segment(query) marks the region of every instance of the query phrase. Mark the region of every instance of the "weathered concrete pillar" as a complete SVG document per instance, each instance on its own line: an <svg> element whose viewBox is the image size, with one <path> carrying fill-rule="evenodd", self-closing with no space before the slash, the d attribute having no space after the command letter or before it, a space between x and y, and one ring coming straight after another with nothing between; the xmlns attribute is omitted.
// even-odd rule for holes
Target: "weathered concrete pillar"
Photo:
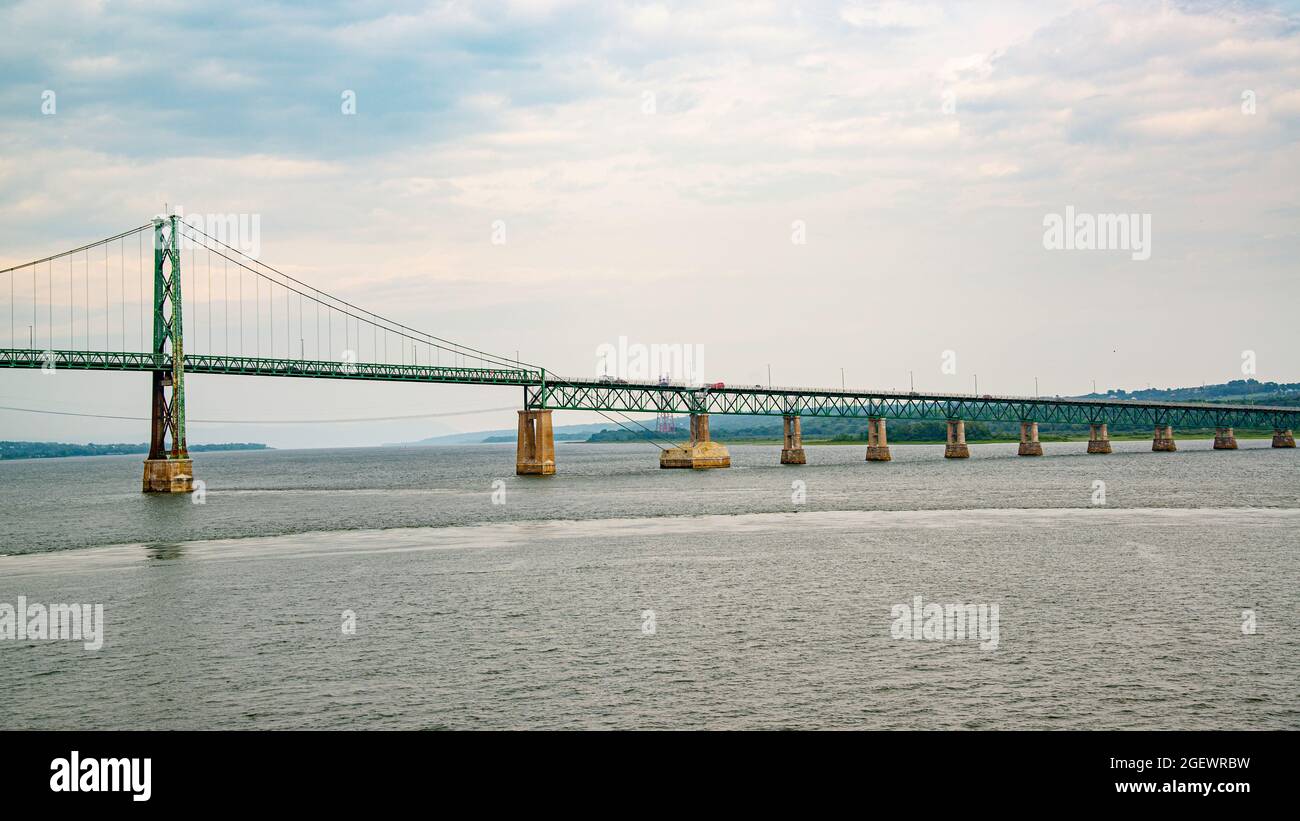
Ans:
<svg viewBox="0 0 1300 821"><path fill-rule="evenodd" d="M711 441L709 437L708 414L691 414L691 440L686 446L668 448L661 451L660 468L678 468L701 469L724 468L730 467L729 453L725 446Z"/></svg>
<svg viewBox="0 0 1300 821"><path fill-rule="evenodd" d="M892 457L888 445L886 427L886 418L868 418L868 445L866 455L866 461L890 461Z"/></svg>
<svg viewBox="0 0 1300 821"><path fill-rule="evenodd" d="M1272 447L1277 448L1295 448L1296 445L1292 429L1276 429L1272 439Z"/></svg>
<svg viewBox="0 0 1300 821"><path fill-rule="evenodd" d="M183 383L183 375L178 383L175 370L152 373L152 414L150 451L144 463L142 491L146 493L189 493L193 491L193 461L188 455L185 436L185 412L182 399L184 392L178 392L175 385Z"/></svg>
<svg viewBox="0 0 1300 821"><path fill-rule="evenodd" d="M705 442L710 441L709 422L708 414L690 415L690 425L691 439L694 443L696 441Z"/></svg>
<svg viewBox="0 0 1300 821"><path fill-rule="evenodd" d="M555 471L555 457L551 410L520 410L518 414L518 426L516 471L517 475L553 475Z"/></svg>
<svg viewBox="0 0 1300 821"><path fill-rule="evenodd" d="M801 417L797 415L783 415L783 447L781 455L781 464L806 464L806 458L801 439Z"/></svg>
<svg viewBox="0 0 1300 821"><path fill-rule="evenodd" d="M1043 453L1038 434L1038 423L1034 421L1021 421L1019 456L1041 456Z"/></svg>
<svg viewBox="0 0 1300 821"><path fill-rule="evenodd" d="M1172 426L1168 425L1156 425L1154 429L1153 444L1152 450L1156 452L1173 452L1177 450L1176 444L1174 439Z"/></svg>
<svg viewBox="0 0 1300 821"><path fill-rule="evenodd" d="M1092 454L1107 454L1112 452L1112 448L1108 433L1108 427L1106 423L1090 423L1090 437L1087 448L1087 453Z"/></svg>
<svg viewBox="0 0 1300 821"><path fill-rule="evenodd" d="M950 418L947 422L947 442L945 450L945 458L969 458L969 450L965 438L964 420Z"/></svg>
<svg viewBox="0 0 1300 821"><path fill-rule="evenodd" d="M1213 449L1238 449L1238 445L1232 427L1216 427Z"/></svg>
<svg viewBox="0 0 1300 821"><path fill-rule="evenodd" d="M145 459L142 489L144 493L189 493L193 491L193 477L192 458L174 459Z"/></svg>

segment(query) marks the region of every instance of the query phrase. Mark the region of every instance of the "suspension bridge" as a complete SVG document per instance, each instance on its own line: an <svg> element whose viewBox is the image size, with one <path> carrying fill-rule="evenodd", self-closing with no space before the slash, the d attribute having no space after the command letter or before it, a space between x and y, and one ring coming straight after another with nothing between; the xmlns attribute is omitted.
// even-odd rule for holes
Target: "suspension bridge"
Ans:
<svg viewBox="0 0 1300 821"><path fill-rule="evenodd" d="M152 373L150 446L142 485L144 492L190 492L195 472L186 446L186 373L507 386L522 388L515 467L519 475L552 475L556 469L551 414L553 410L591 410L624 427L640 427L660 450L660 467L705 469L730 466L728 449L709 438L709 414L748 414L783 417L782 464L806 464L800 424L804 417L860 418L868 425L866 461L890 461L887 419L946 421L945 457L966 459L965 421L1019 422L1021 456L1041 456L1038 423L1087 424L1090 431L1087 453L1111 453L1109 425L1146 426L1153 430L1153 451L1176 451L1174 427L1215 428L1215 449L1236 450L1235 428L1272 429L1274 447L1293 448L1300 408L1236 404L1155 402L1111 399L1073 399L789 387L748 387L559 377L543 367L459 344L387 319L304 283L173 214L130 230L0 272L0 294L8 293L9 346L0 350L0 368L131 371ZM690 415L689 442L663 442L630 413Z"/></svg>

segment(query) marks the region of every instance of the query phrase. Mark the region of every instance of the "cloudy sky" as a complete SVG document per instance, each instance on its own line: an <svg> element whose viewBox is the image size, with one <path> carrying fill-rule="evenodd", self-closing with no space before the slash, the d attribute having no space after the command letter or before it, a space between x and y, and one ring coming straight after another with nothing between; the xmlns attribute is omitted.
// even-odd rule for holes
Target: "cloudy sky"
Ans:
<svg viewBox="0 0 1300 821"><path fill-rule="evenodd" d="M1195 2L799 3L538 2L270 4L7 3L0 18L0 268L141 225L168 204L191 212L260 214L261 259L317 287L427 332L580 376L595 374L597 348L618 341L702 345L709 379L802 384L862 386L929 389L1021 393L1072 394L1115 387L1178 386L1240 378L1243 351L1254 351L1260 378L1300 381L1297 258L1300 247L1300 10L1293 4ZM191 425L190 442L258 439L276 445L371 444L513 425L517 390L195 376L188 381L191 418L284 420L497 410L465 416L365 425ZM133 416L148 412L146 375L22 373L0 375L0 405ZM1069 207L1078 213L1150 215L1150 259L1122 250L1047 250L1043 220ZM0 412L1 439L144 441L145 423ZM956 374L942 373L943 351L956 353ZM55 92L56 112L42 113L45 91ZM355 115L343 113L345 92L355 94ZM557 424L596 420L569 412Z"/></svg>

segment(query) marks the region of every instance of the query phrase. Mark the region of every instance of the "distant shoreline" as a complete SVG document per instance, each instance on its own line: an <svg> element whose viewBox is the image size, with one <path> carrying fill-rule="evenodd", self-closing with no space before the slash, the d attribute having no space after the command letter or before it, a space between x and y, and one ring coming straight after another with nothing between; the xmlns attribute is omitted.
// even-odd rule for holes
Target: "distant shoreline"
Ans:
<svg viewBox="0 0 1300 821"><path fill-rule="evenodd" d="M84 456L145 455L149 452L149 443L130 443L84 444L46 442L0 441L0 461L77 457ZM266 450L273 449L262 443L218 443L188 445L187 450L195 453L208 452Z"/></svg>

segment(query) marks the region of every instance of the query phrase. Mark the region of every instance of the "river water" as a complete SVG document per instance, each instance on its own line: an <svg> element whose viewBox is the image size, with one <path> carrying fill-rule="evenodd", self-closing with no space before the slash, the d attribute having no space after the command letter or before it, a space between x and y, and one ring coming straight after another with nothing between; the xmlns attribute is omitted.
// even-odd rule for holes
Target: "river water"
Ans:
<svg viewBox="0 0 1300 821"><path fill-rule="evenodd" d="M1013 445L974 445L970 460L943 460L941 446L893 446L893 463L864 463L862 446L808 447L809 466L780 466L778 447L733 446L729 471L660 471L655 450L641 445L560 444L555 477L514 477L512 446L199 453L195 472L206 484L204 501L141 495L138 456L0 462L0 602L103 604L103 645L0 637L0 728L1300 728L1300 455L1243 439L1240 452L1212 452L1209 441L1181 441L1175 454L1152 454L1147 442L1115 442L1115 454L1087 456L1082 443L1046 443L1043 459L1018 458ZM980 636L907 636L897 608L924 603L976 605L989 617Z"/></svg>

